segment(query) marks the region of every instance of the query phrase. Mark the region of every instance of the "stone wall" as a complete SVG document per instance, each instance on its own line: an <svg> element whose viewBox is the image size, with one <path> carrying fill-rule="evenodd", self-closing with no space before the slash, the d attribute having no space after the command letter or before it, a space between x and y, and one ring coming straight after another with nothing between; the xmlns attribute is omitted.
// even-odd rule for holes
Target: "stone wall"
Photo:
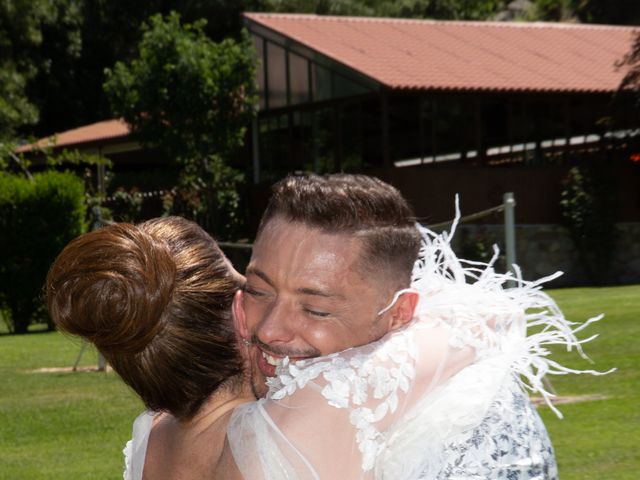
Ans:
<svg viewBox="0 0 640 480"><path fill-rule="evenodd" d="M551 285L556 287L586 285L592 284L584 269L566 228L556 224L525 224L516 226L516 262L521 268L524 278L531 280L551 274L559 270L564 272L563 276L554 281ZM640 222L616 224L617 241L612 263L611 276L605 284L625 284L640 283ZM459 226L453 243L458 256L485 259L491 254L490 245L497 244L502 252L498 265L499 270L504 269L504 225L468 225L464 224Z"/></svg>

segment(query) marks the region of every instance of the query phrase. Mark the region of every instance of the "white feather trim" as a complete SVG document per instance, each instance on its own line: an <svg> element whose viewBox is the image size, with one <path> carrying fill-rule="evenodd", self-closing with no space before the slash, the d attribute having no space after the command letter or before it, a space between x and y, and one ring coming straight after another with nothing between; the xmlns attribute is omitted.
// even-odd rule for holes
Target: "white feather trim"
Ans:
<svg viewBox="0 0 640 480"><path fill-rule="evenodd" d="M418 224L423 240L419 256L414 266L410 290L419 293L420 299L415 313L436 322L450 325L454 333L454 341L461 345L472 345L476 347L481 358L497 348L511 360L511 369L523 387L542 396L551 409L562 419L562 415L550 400L556 395L547 390L543 381L545 375L583 374L602 375L616 371L577 370L566 367L551 359L549 347L553 345L564 345L569 352L574 349L584 358L588 359L582 349L582 344L593 340L597 334L581 340L575 335L604 316L599 315L581 323L572 322L566 319L554 300L542 290L542 284L561 276L561 271L535 281L524 280L518 267L514 266L514 273L501 274L495 271L494 266L499 250L495 245L493 258L487 263L459 259L450 245L460 217L458 202L456 197L456 216L450 231L438 234Z"/></svg>

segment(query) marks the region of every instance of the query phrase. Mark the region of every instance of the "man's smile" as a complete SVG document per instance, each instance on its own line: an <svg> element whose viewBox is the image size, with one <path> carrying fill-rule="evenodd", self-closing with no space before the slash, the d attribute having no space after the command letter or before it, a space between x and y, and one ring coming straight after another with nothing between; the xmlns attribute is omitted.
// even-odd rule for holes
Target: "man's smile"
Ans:
<svg viewBox="0 0 640 480"><path fill-rule="evenodd" d="M264 352L261 352L266 361L271 365L277 367L281 365L283 359L279 357L275 357Z"/></svg>
<svg viewBox="0 0 640 480"><path fill-rule="evenodd" d="M318 355L297 356L285 355L279 355L272 352L265 351L260 347L256 345L255 352L256 350L256 364L263 375L267 377L271 377L275 376L277 367L281 366L284 358L288 357L291 362L294 362L318 356Z"/></svg>

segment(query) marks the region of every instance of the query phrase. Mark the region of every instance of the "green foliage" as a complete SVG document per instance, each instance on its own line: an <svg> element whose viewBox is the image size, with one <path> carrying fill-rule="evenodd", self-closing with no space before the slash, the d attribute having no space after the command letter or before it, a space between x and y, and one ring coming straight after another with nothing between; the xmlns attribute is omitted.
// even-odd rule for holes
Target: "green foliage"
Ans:
<svg viewBox="0 0 640 480"><path fill-rule="evenodd" d="M123 117L132 127L135 134L148 146L157 146L179 161L197 155L202 156L203 152L227 155L241 145L247 124L254 112L255 97L253 57L247 41L240 43L228 39L216 44L203 34L204 21L181 25L179 14L173 13L165 18L158 15L152 17L149 24L145 24L143 38L139 46L139 57L128 64L119 61L112 70L107 70L105 88L115 114Z"/></svg>
<svg viewBox="0 0 640 480"><path fill-rule="evenodd" d="M612 199L614 190L609 179L610 175L602 168L597 169L592 165L571 167L565 180L565 187L561 195L562 216L585 269L592 283L598 285L607 283L615 243L614 204Z"/></svg>
<svg viewBox="0 0 640 480"><path fill-rule="evenodd" d="M243 173L229 166L218 156L212 155L205 160L202 165L196 166L192 163L186 166L181 175L177 186L164 198L164 213L168 215L177 212L187 217L195 220L207 230L213 232L218 238L237 238L242 231L243 219L240 212L241 198L239 193L245 178Z"/></svg>
<svg viewBox="0 0 640 480"><path fill-rule="evenodd" d="M26 124L34 124L38 119L38 112L36 107L29 100L26 95L25 88L27 79L25 73L20 73L10 61L0 59L0 140L10 138L15 134L15 130L20 126Z"/></svg>
<svg viewBox="0 0 640 480"><path fill-rule="evenodd" d="M237 218L237 187L242 179L228 164L243 142L247 126L255 113L257 100L254 73L254 58L248 37L244 35L241 43L228 38L217 44L204 34L205 21L181 25L179 14L173 13L166 17L155 15L143 29L143 38L139 45L139 57L128 64L120 62L106 72L105 90L111 101L114 113L125 118L134 133L145 146L158 148L165 156L174 160L182 168L174 197L166 203L172 211L200 221L220 234L228 235Z"/></svg>
<svg viewBox="0 0 640 480"><path fill-rule="evenodd" d="M366 0L362 1L352 0L267 0L265 7L267 11L312 13L328 15L351 15L412 18L467 19L486 19L500 10L507 3L503 0L397 0Z"/></svg>
<svg viewBox="0 0 640 480"><path fill-rule="evenodd" d="M38 122L40 106L49 98L61 99L60 85L62 84L68 89L73 83L68 76L72 62L78 58L81 48L78 4L80 0L0 0L0 138L13 135L18 127Z"/></svg>
<svg viewBox="0 0 640 480"><path fill-rule="evenodd" d="M574 15L574 12L572 6L572 0L535 0L532 8L529 13L529 19L532 20L557 21L564 21L572 19Z"/></svg>
<svg viewBox="0 0 640 480"><path fill-rule="evenodd" d="M16 128L22 124L36 122L38 118L37 107L27 98L26 87L27 81L36 74L37 68L25 53L40 45L42 39L40 25L47 17L46 11L43 7L43 2L27 0L0 0L0 140L5 139L12 136Z"/></svg>
<svg viewBox="0 0 640 480"><path fill-rule="evenodd" d="M142 210L143 200L142 193L135 188L128 190L119 187L111 196L108 203L111 215L116 221L134 223L138 221Z"/></svg>
<svg viewBox="0 0 640 480"><path fill-rule="evenodd" d="M640 21L640 3L634 0L533 0L533 7L530 12L529 20L558 21L575 21L589 23L623 25L637 25Z"/></svg>
<svg viewBox="0 0 640 480"><path fill-rule="evenodd" d="M242 23L241 11L262 11L262 0L186 0L182 1L146 0L133 1L127 0L0 0L0 104L0 115L10 113L11 118L18 116L17 124L12 121L12 128L22 126L19 132L42 136L107 118L110 113L109 104L103 91L104 69L119 60L129 60L136 54L135 46L140 41L140 24L154 13L168 14L172 10L178 10L190 22L204 17L210 20L205 32L210 38L218 40L231 36L238 39ZM11 92L12 98L8 97L6 92Z"/></svg>
<svg viewBox="0 0 640 480"><path fill-rule="evenodd" d="M4 142L0 141L0 171L4 171L9 172L18 170L30 177L30 173L28 169L30 164L29 160L20 154L16 155L14 151L16 147L14 143L10 142Z"/></svg>
<svg viewBox="0 0 640 480"><path fill-rule="evenodd" d="M631 48L618 63L618 68L622 69L625 74L620 84L613 103L613 121L623 124L628 123L630 119L636 126L640 125L640 31L634 32Z"/></svg>
<svg viewBox="0 0 640 480"><path fill-rule="evenodd" d="M69 241L84 231L85 209L84 183L73 174L53 171L34 174L33 180L22 176L0 173L0 252L0 302L10 313L9 328L16 333L24 333L32 321L41 319L42 311L40 292L48 269L55 257Z"/></svg>
<svg viewBox="0 0 640 480"><path fill-rule="evenodd" d="M460 232L460 244L456 251L460 257L468 260L488 263L494 255L493 246L500 243L498 239L493 235L489 234L485 229L481 227L475 228L462 228ZM504 255L500 255L498 261L501 265L500 270L504 262Z"/></svg>
<svg viewBox="0 0 640 480"><path fill-rule="evenodd" d="M119 61L130 62L137 54L137 46L141 38L140 24L152 15L178 11L188 23L204 18L209 22L202 28L207 37L217 42L228 37L240 39L242 11L259 11L300 12L339 15L355 15L424 18L486 20L505 10L510 2L506 0L204 0L167 1L157 0L0 0L0 138L10 136L18 129L18 133L42 136L107 118L110 114L109 102L102 88L105 78L104 69ZM532 0L533 6L524 18L532 20L562 21L571 20L593 23L622 24L640 24L640 2L633 0Z"/></svg>

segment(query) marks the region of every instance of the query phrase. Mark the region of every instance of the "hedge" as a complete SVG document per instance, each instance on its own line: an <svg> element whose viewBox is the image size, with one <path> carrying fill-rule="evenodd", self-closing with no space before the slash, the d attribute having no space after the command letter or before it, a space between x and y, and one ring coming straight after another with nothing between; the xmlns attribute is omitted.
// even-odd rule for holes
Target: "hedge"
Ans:
<svg viewBox="0 0 640 480"><path fill-rule="evenodd" d="M86 211L84 186L82 180L69 172L47 171L33 175L33 180L23 176L0 173L0 304L8 314L8 330L18 333L25 333L31 323L49 319L44 312L41 292L49 266L66 244L85 230L85 217Z"/></svg>

